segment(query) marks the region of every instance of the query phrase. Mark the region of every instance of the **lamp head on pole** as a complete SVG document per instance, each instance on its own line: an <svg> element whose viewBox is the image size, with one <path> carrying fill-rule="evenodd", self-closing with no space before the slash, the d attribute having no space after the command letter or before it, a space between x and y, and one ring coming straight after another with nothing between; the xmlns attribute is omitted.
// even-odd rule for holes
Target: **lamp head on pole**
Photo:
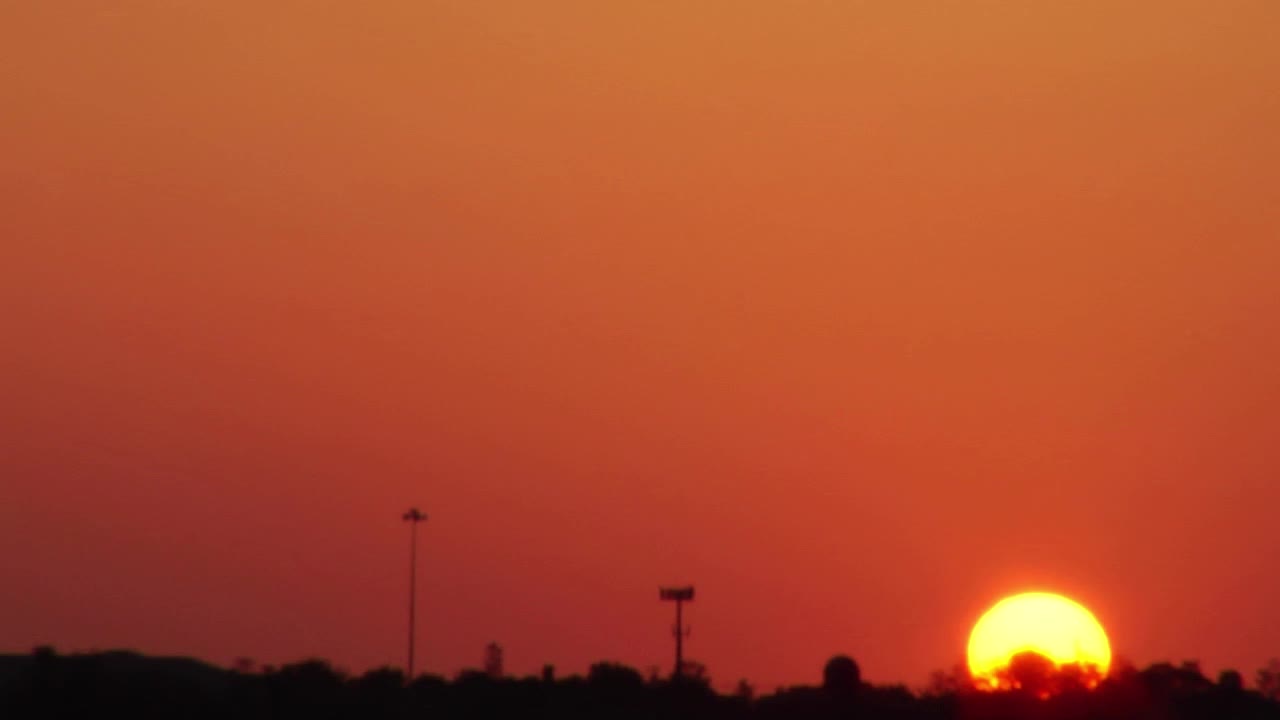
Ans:
<svg viewBox="0 0 1280 720"><path fill-rule="evenodd" d="M666 601L692 601L694 598L694 588L690 586L687 587L660 588L660 599Z"/></svg>
<svg viewBox="0 0 1280 720"><path fill-rule="evenodd" d="M407 522L411 522L415 523L427 520L427 515L421 512L416 508L410 508L402 517L403 520Z"/></svg>

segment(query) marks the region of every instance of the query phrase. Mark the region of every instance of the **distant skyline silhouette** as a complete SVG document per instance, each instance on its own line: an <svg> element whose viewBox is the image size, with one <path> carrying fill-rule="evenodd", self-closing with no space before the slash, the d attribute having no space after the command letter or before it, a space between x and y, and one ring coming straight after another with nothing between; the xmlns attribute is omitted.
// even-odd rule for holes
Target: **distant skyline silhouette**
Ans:
<svg viewBox="0 0 1280 720"><path fill-rule="evenodd" d="M798 720L852 716L872 720L937 718L1118 718L1149 717L1262 719L1280 717L1274 686L1252 691L1242 688L1238 674L1224 673L1214 683L1193 664L1157 664L1140 670L1130 667L1086 691L1079 683L1082 677L1055 670L1050 659L1026 652L1011 669L1014 686L992 693L961 686L913 691L899 685L876 685L862 681L857 662L844 654L831 657L823 666L821 685L807 683L760 694L744 679L732 693L716 693L701 675L685 673L668 679L646 678L633 668L613 662L594 662L586 674L559 678L548 668L539 676L507 677L491 656L501 650L491 644L485 670L467 670L450 679L428 674L409 679L400 671L384 667L356 676L337 669L319 658L283 666L224 670L185 658L153 658L127 652L62 655L47 646L24 656L0 655L0 710L17 718L107 713L120 717L361 717L625 717L782 718Z"/></svg>

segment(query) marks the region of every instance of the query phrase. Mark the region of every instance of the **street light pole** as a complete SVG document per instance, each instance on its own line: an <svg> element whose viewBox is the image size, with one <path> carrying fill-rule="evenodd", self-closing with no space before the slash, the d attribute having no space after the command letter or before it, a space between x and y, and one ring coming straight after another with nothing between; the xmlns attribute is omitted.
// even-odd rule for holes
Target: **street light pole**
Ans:
<svg viewBox="0 0 1280 720"><path fill-rule="evenodd" d="M414 675L415 621L416 599L416 530L419 523L425 521L428 517L416 508L412 508L402 516L402 520L410 523L411 532L410 545L410 576L408 626L408 651L406 680L412 682Z"/></svg>

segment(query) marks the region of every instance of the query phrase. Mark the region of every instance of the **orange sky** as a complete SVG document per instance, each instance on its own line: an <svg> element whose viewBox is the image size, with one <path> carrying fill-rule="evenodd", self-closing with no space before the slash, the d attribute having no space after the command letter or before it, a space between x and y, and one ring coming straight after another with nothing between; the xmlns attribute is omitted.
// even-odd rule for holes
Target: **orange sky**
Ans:
<svg viewBox="0 0 1280 720"><path fill-rule="evenodd" d="M1117 653L1138 662L1190 659L1251 672L1280 651L1274 533L1280 500L1280 45L1275 1L859 2L514 0L14 2L0 5L0 651L111 648L278 662L319 654L353 670L402 661L408 504L424 508L420 665L439 673L479 664L488 641L503 643L511 671L582 671L594 659L669 666L671 608L656 601L659 583L696 582L689 656L707 664L718 685L814 682L831 653L853 654L871 680L915 684L961 658L969 626L1001 594L1035 586L1061 591L1091 607L1110 631Z"/></svg>

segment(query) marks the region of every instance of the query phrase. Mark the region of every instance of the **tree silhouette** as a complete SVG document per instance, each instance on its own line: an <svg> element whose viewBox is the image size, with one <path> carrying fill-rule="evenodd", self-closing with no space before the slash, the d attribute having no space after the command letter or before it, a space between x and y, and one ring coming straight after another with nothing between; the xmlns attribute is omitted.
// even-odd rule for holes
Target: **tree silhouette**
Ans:
<svg viewBox="0 0 1280 720"><path fill-rule="evenodd" d="M1057 669L1053 661L1042 654L1032 651L1016 653L1010 660L1007 670L1007 674L1012 687L1038 697L1044 698L1054 693Z"/></svg>
<svg viewBox="0 0 1280 720"><path fill-rule="evenodd" d="M1054 665L1035 652L1015 655L1006 672L1007 691L983 692L962 684L963 672L946 673L929 694L915 695L903 687L865 684L853 659L839 655L825 662L821 686L791 687L758 698L745 680L733 694L720 695L707 685L686 679L648 682L634 669L616 662L597 663L582 677L494 677L476 670L461 673L452 681L424 674L407 683L401 670L382 667L352 678L321 660L309 660L255 673L217 668L183 658L151 658L128 652L63 655L46 650L26 655L0 655L0 719L122 717L131 720L170 718L260 720L322 720L343 718L460 720L480 717L518 720L673 719L712 720L1024 720L1280 720L1280 704L1267 695L1244 688L1239 673L1224 671L1215 684L1205 678L1196 663L1158 663L1141 670L1123 671L1094 684L1088 667ZM1273 695L1280 677L1280 661L1264 667L1262 690Z"/></svg>
<svg viewBox="0 0 1280 720"><path fill-rule="evenodd" d="M1238 671L1231 669L1220 671L1217 686L1224 691L1236 693L1243 691L1244 684L1242 675Z"/></svg>
<svg viewBox="0 0 1280 720"><path fill-rule="evenodd" d="M593 688L610 693L625 695L632 695L640 693L645 685L643 676L636 670L620 663L602 662L591 665L587 678L588 684Z"/></svg>
<svg viewBox="0 0 1280 720"><path fill-rule="evenodd" d="M937 697L956 694L974 690L973 679L967 665L964 661L959 661L953 665L950 670L936 670L932 672L922 692L928 696Z"/></svg>
<svg viewBox="0 0 1280 720"><path fill-rule="evenodd" d="M1260 694L1271 700L1280 700L1280 659L1272 658L1265 667L1258 670L1256 676L1256 686Z"/></svg>
<svg viewBox="0 0 1280 720"><path fill-rule="evenodd" d="M823 687L826 691L836 693L850 693L856 690L861 684L861 674L859 666L851 657L844 655L836 655L829 659L823 668Z"/></svg>

